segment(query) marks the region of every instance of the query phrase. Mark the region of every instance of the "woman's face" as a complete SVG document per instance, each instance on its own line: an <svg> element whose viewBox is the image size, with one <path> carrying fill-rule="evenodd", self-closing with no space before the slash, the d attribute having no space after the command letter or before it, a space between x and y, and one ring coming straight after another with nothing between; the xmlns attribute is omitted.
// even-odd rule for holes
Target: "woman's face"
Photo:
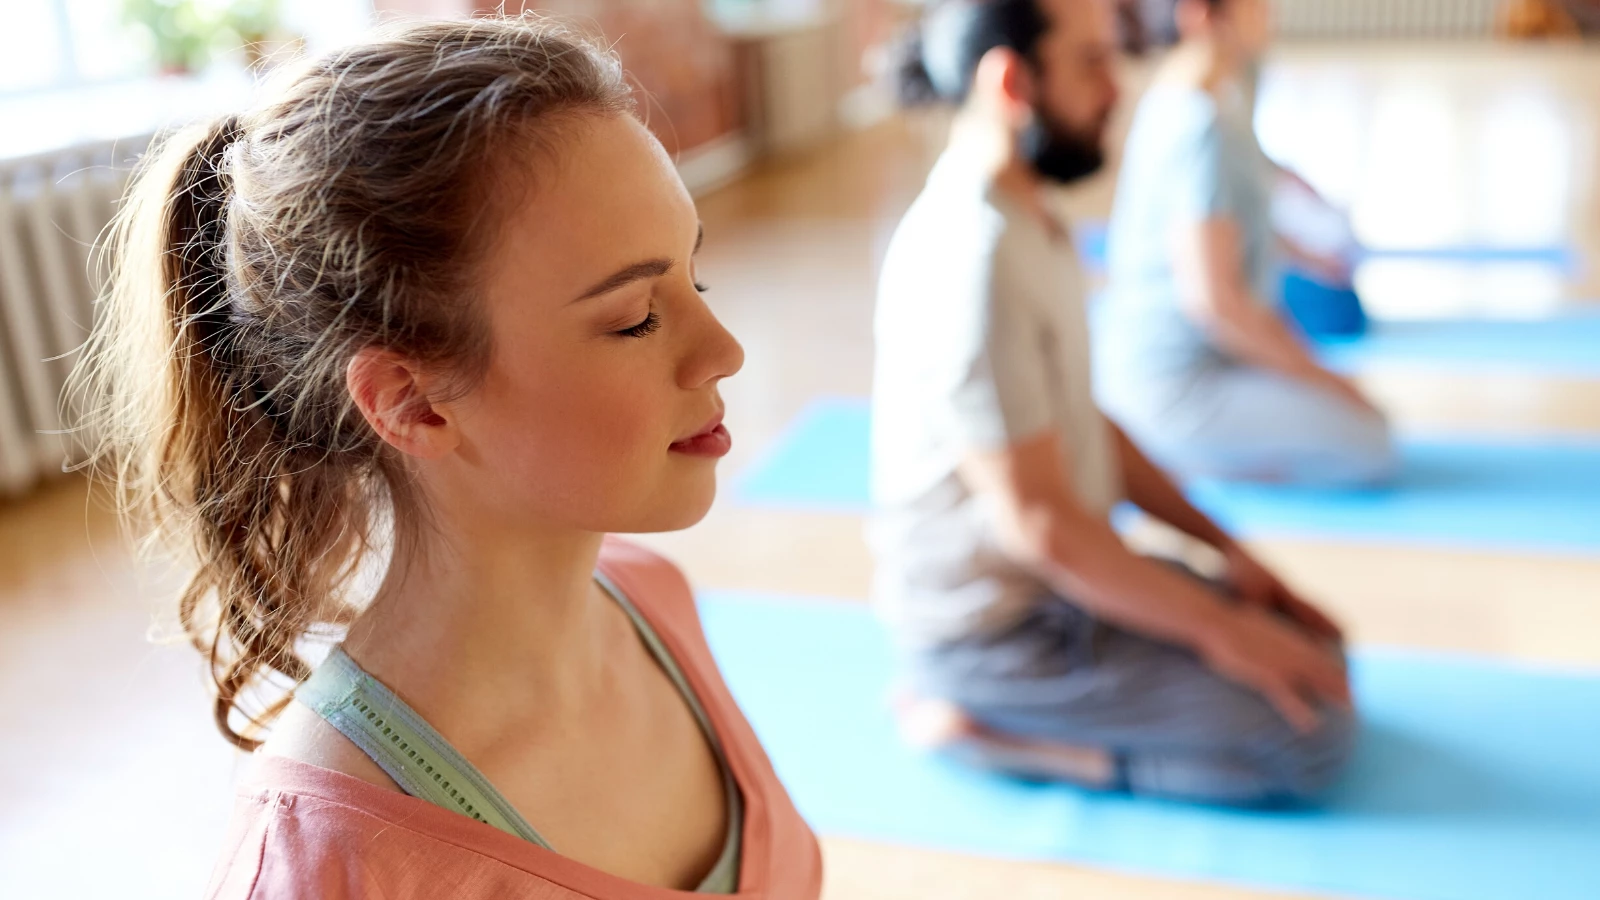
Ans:
<svg viewBox="0 0 1600 900"><path fill-rule="evenodd" d="M527 197L509 212L488 259L484 296L493 345L486 376L470 394L453 403L461 443L446 465L440 489L467 501L479 524L534 524L602 532L648 532L684 528L703 518L715 495L715 463L729 448L718 382L741 369L744 351L707 308L696 282L694 259L702 235L697 212L672 163L658 141L632 116L583 118L564 129L555 152L531 154Z"/></svg>

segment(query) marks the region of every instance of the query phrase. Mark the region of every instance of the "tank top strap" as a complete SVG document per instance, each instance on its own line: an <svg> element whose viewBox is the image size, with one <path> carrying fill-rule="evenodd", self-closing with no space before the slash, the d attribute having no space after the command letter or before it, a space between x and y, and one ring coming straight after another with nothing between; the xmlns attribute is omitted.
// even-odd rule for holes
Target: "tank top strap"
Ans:
<svg viewBox="0 0 1600 900"><path fill-rule="evenodd" d="M364 671L338 646L296 691L296 698L354 742L408 794L462 814L550 850L550 846L469 761L462 757L447 740L395 694Z"/></svg>

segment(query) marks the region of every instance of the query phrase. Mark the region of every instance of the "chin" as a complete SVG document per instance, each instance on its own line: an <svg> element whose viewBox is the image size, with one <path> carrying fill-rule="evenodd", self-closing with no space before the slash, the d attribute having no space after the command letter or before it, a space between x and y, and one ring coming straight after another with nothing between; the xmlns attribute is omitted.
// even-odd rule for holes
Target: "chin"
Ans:
<svg viewBox="0 0 1600 900"><path fill-rule="evenodd" d="M698 524L709 512L716 497L716 482L714 473L709 473L704 477L694 477L661 493L660 499L640 517L637 527L626 529L632 533L659 533L683 530Z"/></svg>

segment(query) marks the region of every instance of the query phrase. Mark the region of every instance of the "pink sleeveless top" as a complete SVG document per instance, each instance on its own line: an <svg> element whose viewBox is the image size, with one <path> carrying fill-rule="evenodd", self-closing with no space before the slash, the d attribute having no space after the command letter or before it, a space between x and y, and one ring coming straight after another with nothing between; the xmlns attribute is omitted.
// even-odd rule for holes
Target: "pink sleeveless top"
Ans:
<svg viewBox="0 0 1600 900"><path fill-rule="evenodd" d="M638 884L598 871L450 810L320 767L276 757L262 757L239 787L232 822L207 895L215 900L315 900L431 898L448 895L459 900L578 900L667 900L706 896ZM607 539L598 568L622 590L654 628L700 700L722 744L745 806L738 898L813 900L821 895L822 865L817 841L793 805L754 734L722 680L708 649L688 583L671 563L650 551L617 539Z"/></svg>

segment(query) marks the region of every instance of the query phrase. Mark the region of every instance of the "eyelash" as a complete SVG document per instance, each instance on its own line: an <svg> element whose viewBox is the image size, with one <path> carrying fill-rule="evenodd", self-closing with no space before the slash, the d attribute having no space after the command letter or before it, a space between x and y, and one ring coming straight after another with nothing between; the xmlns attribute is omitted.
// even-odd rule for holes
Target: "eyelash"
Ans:
<svg viewBox="0 0 1600 900"><path fill-rule="evenodd" d="M652 309L640 323L617 332L618 335L635 338L643 338L655 333L661 326L660 316ZM699 293L704 293L710 289L703 284L695 283L694 287Z"/></svg>
<svg viewBox="0 0 1600 900"><path fill-rule="evenodd" d="M640 338L646 337L654 333L659 329L661 322L659 315L652 310L647 315L644 320L636 325L616 332L619 335L627 337Z"/></svg>

